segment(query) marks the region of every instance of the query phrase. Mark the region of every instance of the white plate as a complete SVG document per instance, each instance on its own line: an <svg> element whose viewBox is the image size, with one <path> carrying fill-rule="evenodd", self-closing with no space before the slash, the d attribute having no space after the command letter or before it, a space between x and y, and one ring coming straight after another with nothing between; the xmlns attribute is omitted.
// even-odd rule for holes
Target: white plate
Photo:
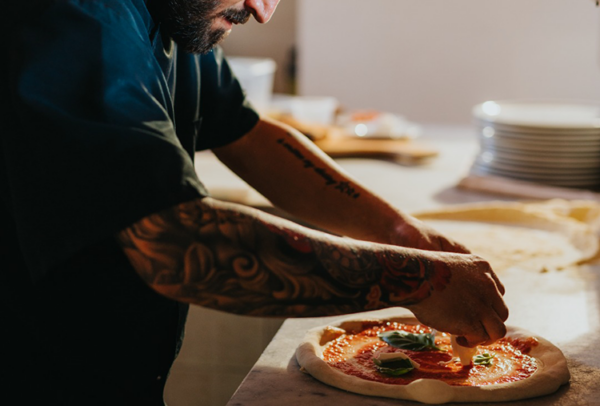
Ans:
<svg viewBox="0 0 600 406"><path fill-rule="evenodd" d="M582 133L573 131L564 131L559 133L550 131L531 133L501 130L493 126L478 127L478 134L486 138L504 138L521 140L525 140L533 142L538 142L583 143L600 143L600 132L595 133L591 132Z"/></svg>
<svg viewBox="0 0 600 406"><path fill-rule="evenodd" d="M571 128L549 127L531 127L516 125L505 124L486 120L475 119L474 124L479 127L492 127L499 131L512 132L524 134L551 134L562 135L566 133L584 135L596 135L600 133L600 128Z"/></svg>
<svg viewBox="0 0 600 406"><path fill-rule="evenodd" d="M600 185L600 180L594 176L580 178L578 177L564 176L560 177L552 175L538 174L533 174L511 171L502 170L483 165L477 163L474 163L472 168L475 173L495 175L511 178L557 186L584 187L595 187Z"/></svg>
<svg viewBox="0 0 600 406"><path fill-rule="evenodd" d="M477 119L497 124L513 126L536 128L573 129L586 129L591 130L600 129L600 103L590 102L535 101L487 101L473 107L473 114Z"/></svg>
<svg viewBox="0 0 600 406"><path fill-rule="evenodd" d="M582 181L575 181L569 180L565 181L561 180L537 179L532 179L525 176L514 175L492 170L488 168L481 168L474 165L471 169L471 174L481 176L490 175L530 182L545 185L551 186L575 188L591 190L596 190L600 185L600 183L592 180Z"/></svg>
<svg viewBox="0 0 600 406"><path fill-rule="evenodd" d="M501 150L487 149L481 150L480 155L492 156L496 160L500 162L533 166L550 167L585 168L600 168L600 155L594 156L582 156L579 154L563 156L557 156L549 154L524 154Z"/></svg>
<svg viewBox="0 0 600 406"><path fill-rule="evenodd" d="M477 162L482 165L492 168L502 170L518 172L525 174L542 174L560 177L591 177L600 179L600 168L598 165L585 167L581 167L555 164L556 165L538 165L534 163L512 162L498 159L494 155L487 152L484 152L477 157Z"/></svg>
<svg viewBox="0 0 600 406"><path fill-rule="evenodd" d="M575 181L569 180L565 181L561 180L539 179L535 179L521 176L516 176L495 171L473 167L471 172L475 175L482 176L490 175L493 176L500 177L544 185L558 187L565 187L596 191L600 185L596 182L588 180L586 181Z"/></svg>
<svg viewBox="0 0 600 406"><path fill-rule="evenodd" d="M515 148L510 146L498 145L487 143L482 143L480 146L482 151L500 152L516 156L529 157L538 157L542 156L547 157L580 159L593 159L600 158L600 149L591 149L583 147L583 148L573 150L569 150L553 148L548 148L544 150L536 146L536 148L531 150L520 148Z"/></svg>
<svg viewBox="0 0 600 406"><path fill-rule="evenodd" d="M511 150L543 153L552 152L567 152L576 153L578 152L590 154L596 153L600 153L600 143L572 143L560 144L549 142L548 143L532 142L527 140L523 140L503 138L495 138L497 137L487 138L482 136L479 137L480 145L484 148L490 147L499 148L511 149Z"/></svg>

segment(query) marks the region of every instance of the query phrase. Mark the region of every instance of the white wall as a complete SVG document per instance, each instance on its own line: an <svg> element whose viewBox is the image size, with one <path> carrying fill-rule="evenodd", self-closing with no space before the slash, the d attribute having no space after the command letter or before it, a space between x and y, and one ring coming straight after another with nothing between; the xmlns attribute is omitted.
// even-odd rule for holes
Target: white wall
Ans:
<svg viewBox="0 0 600 406"><path fill-rule="evenodd" d="M373 108L402 114L415 121L445 123L469 123L471 106L488 99L541 98L600 99L600 66L598 62L599 44L600 11L590 0L298 0L299 93L305 95L334 95L348 108Z"/></svg>

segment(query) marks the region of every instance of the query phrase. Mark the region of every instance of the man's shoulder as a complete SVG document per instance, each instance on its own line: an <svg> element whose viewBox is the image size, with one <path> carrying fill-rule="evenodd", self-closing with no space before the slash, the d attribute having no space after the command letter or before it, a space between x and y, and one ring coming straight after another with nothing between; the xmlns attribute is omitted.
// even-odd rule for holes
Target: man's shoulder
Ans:
<svg viewBox="0 0 600 406"><path fill-rule="evenodd" d="M45 15L45 13L57 13L61 15L69 14L69 18L78 15L85 16L112 24L122 22L130 24L144 25L146 28L151 29L153 25L152 19L146 5L146 0L7 0L4 16L11 20L13 24L26 23L30 23L38 17Z"/></svg>

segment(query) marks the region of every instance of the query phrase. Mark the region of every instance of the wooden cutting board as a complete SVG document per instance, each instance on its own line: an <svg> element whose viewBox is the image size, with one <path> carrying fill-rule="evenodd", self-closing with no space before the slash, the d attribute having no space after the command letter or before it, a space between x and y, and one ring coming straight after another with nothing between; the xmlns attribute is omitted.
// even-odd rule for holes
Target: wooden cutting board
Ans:
<svg viewBox="0 0 600 406"><path fill-rule="evenodd" d="M438 155L437 149L420 142L409 139L391 139L359 138L346 135L343 129L333 126L310 124L298 121L287 115L281 115L274 118L302 132L327 154L334 158L351 157L361 157L393 160L404 165L417 165L425 163Z"/></svg>
<svg viewBox="0 0 600 406"><path fill-rule="evenodd" d="M330 136L318 140L314 140L315 144L330 156L335 158L342 157L363 157L391 159L400 163L410 165L416 165L425 163L439 155L438 151L434 148L410 139L393 140L391 139L365 139L342 136Z"/></svg>

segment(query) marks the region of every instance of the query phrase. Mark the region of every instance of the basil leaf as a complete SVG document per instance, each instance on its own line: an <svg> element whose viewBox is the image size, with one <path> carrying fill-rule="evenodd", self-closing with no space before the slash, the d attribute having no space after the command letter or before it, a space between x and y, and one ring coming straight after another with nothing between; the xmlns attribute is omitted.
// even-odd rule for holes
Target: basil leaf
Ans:
<svg viewBox="0 0 600 406"><path fill-rule="evenodd" d="M441 351L443 350L435 345L435 335L430 333L418 334L409 333L404 331L399 330L397 331L391 331L379 333L378 337L388 344L396 348L417 351L422 351L430 349Z"/></svg>
<svg viewBox="0 0 600 406"><path fill-rule="evenodd" d="M388 361L382 361L379 359L373 359L377 369L380 373L391 376L398 376L403 375L413 370L414 366L410 360L411 359L395 359Z"/></svg>
<svg viewBox="0 0 600 406"><path fill-rule="evenodd" d="M392 369L384 367L379 367L378 365L377 369L380 373L391 376L399 376L404 375L408 373L414 369L415 368L396 369Z"/></svg>
<svg viewBox="0 0 600 406"><path fill-rule="evenodd" d="M476 365L481 365L488 366L492 365L492 361L495 356L495 354L485 353L484 354L476 355L473 359L473 364Z"/></svg>

